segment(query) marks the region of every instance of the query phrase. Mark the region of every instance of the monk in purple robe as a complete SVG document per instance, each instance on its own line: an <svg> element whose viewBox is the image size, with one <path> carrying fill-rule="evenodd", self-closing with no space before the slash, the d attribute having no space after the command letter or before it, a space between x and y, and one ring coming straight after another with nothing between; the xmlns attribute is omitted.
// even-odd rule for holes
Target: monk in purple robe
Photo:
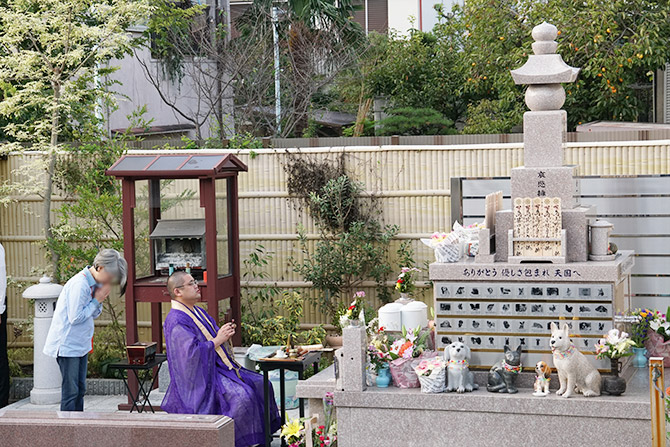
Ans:
<svg viewBox="0 0 670 447"><path fill-rule="evenodd" d="M164 325L164 330L169 370L171 380L161 406L167 413L226 415L234 420L236 447L252 446L265 443L264 420L263 379L261 375L241 367L235 360L229 341L236 329L234 322L228 323L219 328L213 318L195 304L201 297L196 280L189 274L178 270L168 280L168 290L172 298L172 309L167 316ZM270 395L271 434L280 428L280 419L271 386Z"/></svg>

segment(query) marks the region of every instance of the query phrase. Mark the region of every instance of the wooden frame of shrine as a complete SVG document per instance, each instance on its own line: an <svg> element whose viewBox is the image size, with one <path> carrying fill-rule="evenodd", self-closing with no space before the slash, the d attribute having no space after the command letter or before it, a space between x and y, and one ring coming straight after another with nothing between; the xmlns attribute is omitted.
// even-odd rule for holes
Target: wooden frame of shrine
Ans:
<svg viewBox="0 0 670 447"><path fill-rule="evenodd" d="M182 153L128 154L123 156L107 170L106 174L122 180L123 226L124 256L128 263L128 276L125 302L126 318L126 338L129 345L138 341L137 303L144 302L151 303L151 335L161 353L163 344L161 302L171 302L166 287L167 275L164 269L157 269L153 243L147 237L144 241L148 247L150 269L144 274L137 274L137 257L136 210L139 199L148 200L148 233L152 233L161 219L161 181L199 180L199 205L204 211L204 244L207 262L205 271L193 275L198 279L203 302L207 303L208 313L218 321L219 301L230 299L228 317L240 323L240 276L238 188L237 173L247 171L247 166L232 154L205 152ZM220 234L223 222L217 222L217 194L225 197L226 234ZM135 185L139 181L147 181L147 186L141 198ZM217 250L223 252L222 248L228 251L227 262L222 262ZM241 332L237 331L232 341L236 345L241 344Z"/></svg>

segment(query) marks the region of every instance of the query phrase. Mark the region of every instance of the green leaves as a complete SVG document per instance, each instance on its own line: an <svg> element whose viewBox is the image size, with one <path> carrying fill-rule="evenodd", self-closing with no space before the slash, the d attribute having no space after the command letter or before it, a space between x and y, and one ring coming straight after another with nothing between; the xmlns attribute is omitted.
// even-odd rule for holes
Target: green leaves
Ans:
<svg viewBox="0 0 670 447"><path fill-rule="evenodd" d="M380 135L443 135L456 133L453 121L446 118L436 110L428 108L414 108L406 107L404 108L393 109L388 112L389 116L380 121Z"/></svg>

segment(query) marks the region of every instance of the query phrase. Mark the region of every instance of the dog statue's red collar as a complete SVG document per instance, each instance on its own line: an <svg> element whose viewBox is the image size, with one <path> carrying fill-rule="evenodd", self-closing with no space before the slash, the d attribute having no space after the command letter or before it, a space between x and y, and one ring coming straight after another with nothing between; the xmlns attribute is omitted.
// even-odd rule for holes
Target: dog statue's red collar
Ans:
<svg viewBox="0 0 670 447"><path fill-rule="evenodd" d="M575 352L576 348L574 344L571 344L569 348L567 350L563 351L557 351L553 346L552 348L552 352L554 357L558 359L564 359L570 356Z"/></svg>
<svg viewBox="0 0 670 447"><path fill-rule="evenodd" d="M517 365L511 365L507 364L503 359L502 364L502 366L506 371L514 373L518 373L521 371L522 367L522 365L521 364Z"/></svg>

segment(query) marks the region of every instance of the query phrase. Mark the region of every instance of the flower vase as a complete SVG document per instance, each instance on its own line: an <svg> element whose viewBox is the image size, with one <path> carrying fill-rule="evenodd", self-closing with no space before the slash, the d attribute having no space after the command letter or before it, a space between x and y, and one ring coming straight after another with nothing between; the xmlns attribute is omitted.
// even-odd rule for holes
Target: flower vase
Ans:
<svg viewBox="0 0 670 447"><path fill-rule="evenodd" d="M384 364L377 369L377 373L376 382L377 387L384 388L388 387L391 381L391 378L388 364Z"/></svg>
<svg viewBox="0 0 670 447"><path fill-rule="evenodd" d="M637 368L643 368L647 366L647 360L646 356L647 350L643 347L633 347L632 349L634 354L633 361L633 366Z"/></svg>
<svg viewBox="0 0 670 447"><path fill-rule="evenodd" d="M619 376L620 369L621 365L618 359L611 359L611 365L612 375L603 377L602 382L602 391L610 395L618 396L624 393L626 389L626 383L625 379Z"/></svg>
<svg viewBox="0 0 670 447"><path fill-rule="evenodd" d="M357 318L358 319L348 319L347 322L347 327L361 327L362 325L362 324L361 320Z"/></svg>
<svg viewBox="0 0 670 447"><path fill-rule="evenodd" d="M402 304L404 305L414 300L410 297L409 293L400 293L400 298L395 301Z"/></svg>
<svg viewBox="0 0 670 447"><path fill-rule="evenodd" d="M648 337L645 343L645 347L647 350L647 358L654 357L664 357L664 363L663 361L665 367L670 367L670 341L664 341L664 337L652 330L648 330Z"/></svg>

